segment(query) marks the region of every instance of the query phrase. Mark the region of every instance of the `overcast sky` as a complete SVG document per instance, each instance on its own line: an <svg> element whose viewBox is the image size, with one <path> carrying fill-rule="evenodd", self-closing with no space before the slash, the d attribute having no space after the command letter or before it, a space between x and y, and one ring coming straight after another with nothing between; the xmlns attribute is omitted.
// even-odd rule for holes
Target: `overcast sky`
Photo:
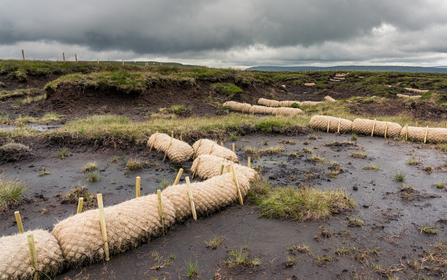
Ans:
<svg viewBox="0 0 447 280"><path fill-rule="evenodd" d="M1 0L0 5L0 52L13 51L66 53L70 58L75 53L83 60L94 60L98 57L102 60L148 60L169 61L218 67L231 67L265 65L280 65L284 66L303 65L328 66L341 65L408 65L431 66L447 65L447 0L441 0L213 0L88 0L67 1L55 0Z"/></svg>

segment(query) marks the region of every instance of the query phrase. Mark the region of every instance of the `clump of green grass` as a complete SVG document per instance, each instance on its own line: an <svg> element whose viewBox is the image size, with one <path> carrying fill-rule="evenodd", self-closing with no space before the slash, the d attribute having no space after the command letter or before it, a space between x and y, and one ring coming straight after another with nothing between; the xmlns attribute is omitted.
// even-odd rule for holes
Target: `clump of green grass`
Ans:
<svg viewBox="0 0 447 280"><path fill-rule="evenodd" d="M93 171L97 169L97 163L95 162L89 162L85 164L84 165L82 169L82 172L85 173Z"/></svg>
<svg viewBox="0 0 447 280"><path fill-rule="evenodd" d="M304 147L303 150L304 153L313 153L313 149L308 147Z"/></svg>
<svg viewBox="0 0 447 280"><path fill-rule="evenodd" d="M322 190L307 187L303 188L295 189L279 187L272 188L269 183L262 179L252 182L250 190L248 194L248 202L257 205L261 211L260 217L268 217L286 220L302 221L317 220L324 220L331 217L332 213L339 212L350 209L356 206L355 201L347 197L348 195L344 189Z"/></svg>
<svg viewBox="0 0 447 280"><path fill-rule="evenodd" d="M146 161L141 161L136 158L132 158L130 159L129 159L126 165L128 171L136 171L141 170L146 167L154 165L155 166L158 164L152 164Z"/></svg>
<svg viewBox="0 0 447 280"><path fill-rule="evenodd" d="M28 115L26 116L18 116L20 117L16 119L16 124L19 126L24 125L29 123L33 123L37 121L34 117Z"/></svg>
<svg viewBox="0 0 447 280"><path fill-rule="evenodd" d="M186 266L187 272L186 277L193 279L199 276L199 267L197 259L193 264L192 260L189 260L189 262L186 262Z"/></svg>
<svg viewBox="0 0 447 280"><path fill-rule="evenodd" d="M63 116L58 115L54 113L50 112L51 113L46 113L38 122L42 124L47 124L51 122L60 121L62 117Z"/></svg>
<svg viewBox="0 0 447 280"><path fill-rule="evenodd" d="M444 178L440 183L436 183L435 186L440 189L443 189L445 186Z"/></svg>
<svg viewBox="0 0 447 280"><path fill-rule="evenodd" d="M59 148L59 151L56 153L53 152L53 155L59 158L59 159L64 160L65 158L70 156L71 155L70 151L66 148L65 147L63 148Z"/></svg>
<svg viewBox="0 0 447 280"><path fill-rule="evenodd" d="M360 218L352 217L352 216L348 218L349 222L348 226L355 227L362 227L364 223Z"/></svg>
<svg viewBox="0 0 447 280"><path fill-rule="evenodd" d="M228 251L228 256L225 262L229 267L233 268L239 266L249 267L253 267L261 264L262 263L262 259L258 258L251 258L248 254L248 248L244 247L243 247L239 249L232 249Z"/></svg>
<svg viewBox="0 0 447 280"><path fill-rule="evenodd" d="M11 118L10 120L9 114L5 113L7 112L1 111L0 114L0 124L4 124L9 125L11 122Z"/></svg>
<svg viewBox="0 0 447 280"><path fill-rule="evenodd" d="M422 226L421 229L421 233L424 232L422 233L431 234L437 234L437 232L439 228L435 226Z"/></svg>
<svg viewBox="0 0 447 280"><path fill-rule="evenodd" d="M191 115L193 111L193 107L188 107L181 105L174 105L169 108L162 109L163 112L167 112L182 117L186 117Z"/></svg>
<svg viewBox="0 0 447 280"><path fill-rule="evenodd" d="M79 187L75 187L70 191L62 196L62 201L71 204L76 204L79 202L79 198L83 197L83 209L88 209L96 207L96 195L93 193L89 192L87 186L81 186Z"/></svg>
<svg viewBox="0 0 447 280"><path fill-rule="evenodd" d="M369 165L364 167L365 170L370 170L379 171L380 169L379 167L374 165L372 163Z"/></svg>
<svg viewBox="0 0 447 280"><path fill-rule="evenodd" d="M413 157L409 159L406 161L407 164L412 165L417 165L419 164L419 160Z"/></svg>
<svg viewBox="0 0 447 280"><path fill-rule="evenodd" d="M220 92L224 95L229 99L230 99L237 93L242 93L243 91L242 89L238 87L233 84L229 83L215 83L211 85L211 89L212 88Z"/></svg>
<svg viewBox="0 0 447 280"><path fill-rule="evenodd" d="M163 178L160 182L160 186L162 190L166 189L169 186L171 181L163 177Z"/></svg>
<svg viewBox="0 0 447 280"><path fill-rule="evenodd" d="M322 163L327 159L325 158L320 157L314 153L312 153L312 157L309 159L313 162L318 162Z"/></svg>
<svg viewBox="0 0 447 280"><path fill-rule="evenodd" d="M204 242L206 243L208 248L215 249L217 249L224 240L224 238L217 235L216 235L210 240Z"/></svg>
<svg viewBox="0 0 447 280"><path fill-rule="evenodd" d="M297 245L292 245L294 246L290 246L286 249L291 253L293 254L300 253L306 253L306 254L310 253L310 250L308 245L299 246Z"/></svg>
<svg viewBox="0 0 447 280"><path fill-rule="evenodd" d="M50 171L45 168L47 167L43 167L38 175L39 176L41 177L42 176L48 175L52 173Z"/></svg>
<svg viewBox="0 0 447 280"><path fill-rule="evenodd" d="M5 179L0 176L0 212L6 211L11 207L18 205L23 202L25 193L27 188L27 184L17 179L16 180L10 179Z"/></svg>
<svg viewBox="0 0 447 280"><path fill-rule="evenodd" d="M430 166L424 166L423 170L429 174L431 174L433 172L433 168Z"/></svg>
<svg viewBox="0 0 447 280"><path fill-rule="evenodd" d="M279 154L284 151L284 150L283 146L279 145L275 146L269 147L263 149L255 148L257 147L252 147L248 146L244 148L244 152L247 154L251 155L254 158L259 158L260 156L267 155Z"/></svg>
<svg viewBox="0 0 447 280"><path fill-rule="evenodd" d="M16 79L21 82L25 82L27 79L26 70L23 68L19 68L19 69L15 71L10 74L11 77Z"/></svg>
<svg viewBox="0 0 447 280"><path fill-rule="evenodd" d="M405 179L406 175L401 171L399 171L395 173L394 177L395 181L400 182L405 182Z"/></svg>
<svg viewBox="0 0 447 280"><path fill-rule="evenodd" d="M102 177L100 172L96 170L92 171L90 171L87 176L88 181L90 182L94 182L101 181L101 177Z"/></svg>
<svg viewBox="0 0 447 280"><path fill-rule="evenodd" d="M356 153L351 153L350 156L354 158L358 158L363 159L367 158L367 153L361 152L354 152Z"/></svg>
<svg viewBox="0 0 447 280"><path fill-rule="evenodd" d="M357 141L358 140L358 136L357 133L353 132L351 136L351 140L353 141Z"/></svg>

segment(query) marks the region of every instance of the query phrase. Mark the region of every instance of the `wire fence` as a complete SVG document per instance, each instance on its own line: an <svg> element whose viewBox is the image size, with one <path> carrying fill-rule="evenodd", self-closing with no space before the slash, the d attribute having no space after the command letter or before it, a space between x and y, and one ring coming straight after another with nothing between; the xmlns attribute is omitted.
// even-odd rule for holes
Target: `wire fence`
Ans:
<svg viewBox="0 0 447 280"><path fill-rule="evenodd" d="M51 52L29 52L25 51L17 52L12 52L0 51L0 60L18 60L41 61L75 61L79 60L79 56L76 54L70 54L62 52L61 53Z"/></svg>

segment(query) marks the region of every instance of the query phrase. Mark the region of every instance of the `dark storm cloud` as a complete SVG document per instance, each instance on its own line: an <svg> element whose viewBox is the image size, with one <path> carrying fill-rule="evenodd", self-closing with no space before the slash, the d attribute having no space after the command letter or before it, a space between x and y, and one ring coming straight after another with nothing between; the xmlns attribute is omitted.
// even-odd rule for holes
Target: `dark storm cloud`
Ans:
<svg viewBox="0 0 447 280"><path fill-rule="evenodd" d="M447 32L446 1L386 0L280 0L276 1L260 0L193 0L185 1L175 0L83 1L5 1L0 2L0 45L13 45L22 42L33 42L44 41L83 46L93 51L117 51L175 56L187 53L196 57L213 55L217 52L246 49L259 45L274 49L296 47L300 50L295 59L286 56L283 60L360 60L376 54L386 57L393 55L401 56L405 53L430 52L446 53ZM393 29L393 36L380 37L385 25ZM341 50L329 51L327 43L336 43ZM226 54L224 58L229 59L231 55Z"/></svg>

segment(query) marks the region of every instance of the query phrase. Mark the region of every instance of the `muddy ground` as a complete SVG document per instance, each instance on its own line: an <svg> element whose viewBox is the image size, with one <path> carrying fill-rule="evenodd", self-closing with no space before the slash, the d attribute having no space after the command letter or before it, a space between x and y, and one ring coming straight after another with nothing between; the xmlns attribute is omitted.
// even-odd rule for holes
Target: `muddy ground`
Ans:
<svg viewBox="0 0 447 280"><path fill-rule="evenodd" d="M419 259L423 259L439 240L445 240L446 207L445 203L446 191L435 186L447 177L446 154L428 145L414 144L374 137L359 137L357 141L351 141L351 135L338 135L323 133L294 137L258 135L242 137L236 142L237 153L242 163L246 164L248 155L243 152L246 146L261 148L282 145L285 151L278 155L263 156L253 161L253 165L263 171L263 175L271 184L293 188L306 186L324 189L344 187L358 205L352 212L336 214L331 220L301 223L259 218L259 210L250 205L234 206L208 217L200 217L198 221L189 220L170 229L166 235L125 254L113 256L110 262L69 270L55 279L184 279L187 272L186 263L198 261L201 279L277 279L385 279L389 274L404 279L418 279L422 276L432 279L444 278L445 268L415 270L407 263ZM164 180L173 181L179 167L168 161L163 162L163 154L148 151L147 146L128 150L96 150L86 147L70 149L71 155L63 160L56 157L59 148L35 145L37 157L27 160L2 166L4 177L21 179L29 184L27 202L0 215L0 233L10 235L17 232L13 211L20 210L25 230L38 228L51 229L54 224L76 212L76 204L63 204L58 194L64 194L74 187L86 185L91 193L103 193L105 206L109 206L135 197L135 177L140 175L142 183L142 195L156 192ZM229 249L243 249L250 257L263 259L259 266L230 268L226 263ZM101 172L101 181L90 183L81 171L83 165L90 161L96 161ZM124 162L136 157L154 164L141 171L128 173ZM223 236L224 242L215 250L207 248L205 242L216 235ZM400 191L402 183L393 180L398 170L406 175L405 185L414 187L412 191ZM292 254L287 248L293 246L309 246L309 252ZM325 162L312 162L312 153L305 153L304 148L309 148ZM433 226L437 228L436 234L428 234L421 231L423 226ZM368 153L365 159L350 157L355 152ZM362 227L348 221L349 217L362 219ZM409 165L405 162L412 157L418 159L419 165ZM188 175L190 162L181 165L185 170L182 180ZM43 167L50 171L50 175L38 176ZM173 253L175 258L169 267L165 264ZM286 263L287 257L297 260L292 266ZM377 166L379 171L363 169L368 166ZM121 157L118 163L111 163L114 156ZM431 175L426 171L428 166L433 167ZM228 148L234 142L225 142ZM156 251L160 256L156 261ZM157 265L163 266L156 271Z"/></svg>

